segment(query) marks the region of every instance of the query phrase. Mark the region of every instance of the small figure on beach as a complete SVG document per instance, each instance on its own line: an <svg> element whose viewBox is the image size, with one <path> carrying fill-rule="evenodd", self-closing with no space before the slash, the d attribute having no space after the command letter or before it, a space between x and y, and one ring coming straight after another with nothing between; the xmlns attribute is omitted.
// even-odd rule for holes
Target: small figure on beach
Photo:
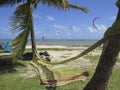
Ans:
<svg viewBox="0 0 120 90"><path fill-rule="evenodd" d="M44 38L46 37L42 36L42 40L46 39Z"/></svg>

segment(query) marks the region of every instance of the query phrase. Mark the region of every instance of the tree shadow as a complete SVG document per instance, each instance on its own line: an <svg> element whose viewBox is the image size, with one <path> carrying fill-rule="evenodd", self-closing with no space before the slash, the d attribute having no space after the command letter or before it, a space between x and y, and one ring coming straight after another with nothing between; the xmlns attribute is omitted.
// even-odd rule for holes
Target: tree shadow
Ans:
<svg viewBox="0 0 120 90"><path fill-rule="evenodd" d="M14 73L17 72L16 68L19 67L19 68L23 67L27 67L25 65L20 63L21 62L17 62L9 64L4 63L0 64L0 74L10 73Z"/></svg>

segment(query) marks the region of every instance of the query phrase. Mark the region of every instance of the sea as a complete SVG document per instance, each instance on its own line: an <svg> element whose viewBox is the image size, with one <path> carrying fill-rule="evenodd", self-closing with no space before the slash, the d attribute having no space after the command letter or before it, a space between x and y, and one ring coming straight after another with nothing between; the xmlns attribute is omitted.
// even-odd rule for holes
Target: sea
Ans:
<svg viewBox="0 0 120 90"><path fill-rule="evenodd" d="M61 45L65 46L63 45L68 46L90 46L99 40L93 39L43 39L45 40L40 39L36 39L36 44L39 45ZM6 42L10 42L11 44L12 40L13 39L0 39L0 42L4 42L2 41ZM26 44L30 45L31 44L31 40L28 40L28 43Z"/></svg>

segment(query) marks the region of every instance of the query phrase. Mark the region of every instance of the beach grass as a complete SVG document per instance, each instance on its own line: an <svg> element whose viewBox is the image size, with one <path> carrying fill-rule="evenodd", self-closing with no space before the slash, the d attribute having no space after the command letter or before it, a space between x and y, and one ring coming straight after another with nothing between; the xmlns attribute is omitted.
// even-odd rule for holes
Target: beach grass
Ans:
<svg viewBox="0 0 120 90"><path fill-rule="evenodd" d="M27 67L28 62L26 61L20 61L20 60L15 63L16 64L4 66L0 66L0 90L45 90L42 88L44 87L39 85L39 81L37 76L35 77L30 78L20 77L20 74L24 73L28 70L26 69Z"/></svg>
<svg viewBox="0 0 120 90"><path fill-rule="evenodd" d="M0 53L2 53L6 51L4 49L0 49Z"/></svg>
<svg viewBox="0 0 120 90"><path fill-rule="evenodd" d="M2 55L1 57L0 55L0 60L12 60L13 58L13 56L11 55Z"/></svg>
<svg viewBox="0 0 120 90"><path fill-rule="evenodd" d="M84 58L89 59L91 63L98 63L100 56L101 55L85 55ZM120 58L119 56L117 62L119 62L120 64Z"/></svg>
<svg viewBox="0 0 120 90"><path fill-rule="evenodd" d="M45 87L41 85L39 85L39 78L37 76L28 78L22 77L20 77L21 72L22 73L25 73L26 71L27 66L28 62L26 61L19 61L21 60L17 61L17 63L11 66L8 66L0 67L0 90L45 90ZM78 82L71 83L64 86L57 87L57 90L79 90L77 89L84 86L85 83L86 85L86 80L85 82L81 81L76 81ZM73 72L72 70L71 74ZM83 67L82 69L84 70Z"/></svg>
<svg viewBox="0 0 120 90"><path fill-rule="evenodd" d="M108 90L120 90L120 86L119 88L120 85L119 80L120 82L120 77L119 79L120 73L120 68L119 70L120 67L115 67L114 69L111 77L108 85ZM88 82L90 79L88 80L83 81L85 82L81 81L78 81L67 84L68 85L58 87L57 90L82 90Z"/></svg>
<svg viewBox="0 0 120 90"><path fill-rule="evenodd" d="M0 90L45 90L45 87L41 85L39 85L39 80L37 76L28 78L18 76L22 73L25 73L26 72L26 68L28 63L27 61L19 61L21 60L17 61L17 63L11 66L7 66L3 67L0 66ZM87 68L85 67L80 68L83 70L86 70L90 72L90 78L88 80L82 81L78 81L70 83L69 84L57 87L57 89L55 90L82 90L82 89L87 83L90 79L91 78L94 71L95 67L91 67ZM119 69L120 67L119 66L115 66L113 72L113 73L110 79L108 87L108 90L120 90L120 82L119 84L120 78L119 79L120 73L120 71L119 73L120 69Z"/></svg>
<svg viewBox="0 0 120 90"><path fill-rule="evenodd" d="M30 78L24 79L26 78L19 78L21 77L14 75L18 73L7 73L3 75L0 75L0 90L45 90L41 88L43 87L39 85L39 83L38 78L34 77L35 78Z"/></svg>
<svg viewBox="0 0 120 90"><path fill-rule="evenodd" d="M89 59L91 63L98 63L99 59L100 56L98 55L87 55L85 56L84 57L84 58Z"/></svg>

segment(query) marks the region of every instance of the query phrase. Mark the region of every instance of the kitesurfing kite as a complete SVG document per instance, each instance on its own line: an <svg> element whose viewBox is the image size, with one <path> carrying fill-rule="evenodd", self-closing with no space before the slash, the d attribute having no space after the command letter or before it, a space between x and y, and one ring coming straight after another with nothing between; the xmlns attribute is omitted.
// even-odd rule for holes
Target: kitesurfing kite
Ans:
<svg viewBox="0 0 120 90"><path fill-rule="evenodd" d="M99 28L95 25L95 21L100 18L102 17L95 17L93 20L93 24L94 28L98 29Z"/></svg>

